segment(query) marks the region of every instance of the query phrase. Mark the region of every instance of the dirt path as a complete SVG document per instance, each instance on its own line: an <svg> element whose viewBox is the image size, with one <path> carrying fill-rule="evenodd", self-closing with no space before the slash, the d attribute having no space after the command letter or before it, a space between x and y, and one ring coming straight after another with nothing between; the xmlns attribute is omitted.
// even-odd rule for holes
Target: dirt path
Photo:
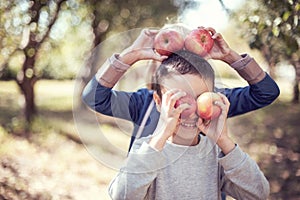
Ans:
<svg viewBox="0 0 300 200"><path fill-rule="evenodd" d="M83 145L79 145L57 134L50 135L42 139L44 143L40 143L39 138L34 138L32 142L29 142L25 139L18 137L14 137L2 134L0 136L1 145L0 156L0 199L22 200L56 199L83 199L90 200L99 199L104 200L109 199L107 192L107 187L112 177L115 175L116 171L100 163L91 156Z"/></svg>

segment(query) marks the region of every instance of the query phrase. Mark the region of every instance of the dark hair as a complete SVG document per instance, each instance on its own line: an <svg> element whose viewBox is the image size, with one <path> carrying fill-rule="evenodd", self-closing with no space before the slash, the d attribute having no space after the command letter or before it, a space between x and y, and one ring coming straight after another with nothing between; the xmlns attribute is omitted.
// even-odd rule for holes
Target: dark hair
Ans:
<svg viewBox="0 0 300 200"><path fill-rule="evenodd" d="M203 58L198 55L186 50L181 50L171 54L168 58L163 61L156 71L154 76L153 78L152 89L157 92L160 98L162 94L161 91L161 85L163 78L173 74L192 74L199 75L199 76L207 81L207 80L211 81L213 88L214 86L214 80L215 78L214 71L210 64Z"/></svg>

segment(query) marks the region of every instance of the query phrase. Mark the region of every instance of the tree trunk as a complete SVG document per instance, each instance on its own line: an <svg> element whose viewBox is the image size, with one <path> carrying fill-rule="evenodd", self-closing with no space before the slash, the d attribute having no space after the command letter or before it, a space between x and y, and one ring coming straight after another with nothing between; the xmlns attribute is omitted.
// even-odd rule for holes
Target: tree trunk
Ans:
<svg viewBox="0 0 300 200"><path fill-rule="evenodd" d="M276 65L273 61L272 59L268 61L269 65L269 70L270 76L274 79L276 79L276 75L275 68L276 70Z"/></svg>
<svg viewBox="0 0 300 200"><path fill-rule="evenodd" d="M25 100L24 113L26 121L26 122L30 124L33 118L36 113L36 107L34 99L35 98L34 91L34 82L32 78L25 78L23 82L21 84L20 82L20 87L24 96Z"/></svg>
<svg viewBox="0 0 300 200"><path fill-rule="evenodd" d="M34 86L37 80L37 79L34 72L34 66L35 62L36 52L33 46L35 46L34 42L30 42L32 43L25 49L24 50L25 56L25 60L23 64L22 69L19 73L17 77L17 82L21 90L25 100L24 111L25 119L27 124L26 127L26 132L30 131L29 130L30 125L35 114L37 113L36 110L34 90Z"/></svg>
<svg viewBox="0 0 300 200"><path fill-rule="evenodd" d="M37 80L34 69L37 53L41 45L44 41L48 37L52 27L56 21L60 10L62 5L67 0L59 0L55 2L57 5L57 10L49 20L48 29L41 39L37 40L37 32L30 32L28 40L28 44L22 49L25 56L25 60L23 64L22 69L19 73L17 77L17 82L24 96L25 100L24 112L26 123L27 121L26 128L26 133L28 133L33 117L35 116L37 112L35 103L34 86ZM30 12L34 14L29 24L34 23L38 24L40 18L40 14L42 9L47 3L47 1L35 1L33 5L30 9Z"/></svg>
<svg viewBox="0 0 300 200"><path fill-rule="evenodd" d="M293 98L292 102L295 103L299 103L299 92L300 76L300 63L298 59L296 59L292 61L292 65L294 66L295 72L295 80L293 88Z"/></svg>
<svg viewBox="0 0 300 200"><path fill-rule="evenodd" d="M292 102L295 103L299 103L299 81L295 81L293 89L293 98Z"/></svg>

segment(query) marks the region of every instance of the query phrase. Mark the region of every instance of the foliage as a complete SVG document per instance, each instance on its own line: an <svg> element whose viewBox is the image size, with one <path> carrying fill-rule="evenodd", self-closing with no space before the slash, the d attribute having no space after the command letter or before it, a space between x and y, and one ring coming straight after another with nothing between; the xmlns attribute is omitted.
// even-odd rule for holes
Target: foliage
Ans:
<svg viewBox="0 0 300 200"><path fill-rule="evenodd" d="M0 78L17 79L21 74L22 65L25 60L25 56L28 50L32 57L37 54L35 57L35 66L33 72L36 77L41 78L70 78L74 77L80 65L82 65L86 51L90 48L91 39L86 38L86 34L84 35L88 30L88 25L91 21L83 21L79 16L88 13L86 6L77 6L67 3L62 4L60 10L56 10L59 2L65 1L36 1L36 2L25 0L20 1L3 1L0 5L0 18L3 22L0 26L0 32L2 33L1 42L3 45L0 57ZM29 42L29 38L33 37L37 44L29 49L25 49ZM56 12L58 14L56 22L51 24ZM34 5L40 5L40 10L33 10ZM40 17L36 22L32 21L35 16ZM80 42L81 48L77 48Z"/></svg>
<svg viewBox="0 0 300 200"><path fill-rule="evenodd" d="M243 31L245 35L244 36L250 39L249 44L251 48L262 50L266 46L270 47L271 55L270 59L274 59L275 63L290 60L292 55L296 54L300 55L299 49L300 21L300 2L296 0L277 1L273 0L252 0L247 2L243 9L238 11L235 15L237 15L239 20L244 26Z"/></svg>
<svg viewBox="0 0 300 200"><path fill-rule="evenodd" d="M74 78L78 70L83 64L91 48L96 45L115 32L121 32L129 29L148 26L152 27L156 26L160 26L167 22L167 18L171 19L175 18L177 11L177 7L173 5L173 1L140 1L130 0L126 1L114 0L106 0L98 1L94 0L42 1L16 0L12 1L5 0L0 2L0 41L1 45L0 60L0 78L4 79L11 78L16 78L24 61L24 56L26 52L21 51L27 46L29 34L33 32L38 43L48 33L50 24L55 12L59 12L57 18L50 31L48 36L44 39L40 49L29 49L29 53L37 54L34 72L38 78L48 78L55 79ZM41 9L33 13L31 8L36 4L41 4ZM63 2L60 10L56 10L58 2ZM31 21L37 15L40 17L37 23Z"/></svg>
<svg viewBox="0 0 300 200"><path fill-rule="evenodd" d="M275 68L280 64L291 65L294 69L294 76L295 78L293 88L293 97L292 101L295 103L299 103L300 93L299 89L300 79L300 49L299 51L300 43L300 2L297 0L287 0L283 1L269 0L251 0L246 2L246 5L240 10L233 15L235 19L239 19L242 28L241 28L243 37L248 38L250 47L254 49L258 49L262 54L269 65L270 75L275 78L276 77Z"/></svg>
<svg viewBox="0 0 300 200"><path fill-rule="evenodd" d="M169 0L165 1L158 1L154 0L148 1L126 0L103 0L99 1L95 0L85 0L90 5L91 9L94 13L95 21L93 26L97 26L96 32L96 36L100 34L106 33L112 30L115 32L119 32L134 28L161 26L167 22L167 18L171 19L176 17L177 11L177 7L174 6L172 1Z"/></svg>
<svg viewBox="0 0 300 200"><path fill-rule="evenodd" d="M86 65L85 61L89 59L91 49L104 40L110 29L113 28L117 31L123 31L138 26L156 26L159 22L163 22L163 18L171 13L176 13L176 8L173 6L172 1L163 1L141 2L133 0L123 1L103 0L105 1L85 0L51 0L47 1L43 0L34 1L26 0L18 0L10 1L6 0L0 2L0 42L2 46L0 54L0 77L6 76L6 78L14 77L20 88L25 98L24 110L25 118L29 125L36 112L34 86L37 80L41 78L56 78L58 79L73 78L81 65ZM92 72L88 68L86 72ZM163 14L159 13L163 9Z"/></svg>

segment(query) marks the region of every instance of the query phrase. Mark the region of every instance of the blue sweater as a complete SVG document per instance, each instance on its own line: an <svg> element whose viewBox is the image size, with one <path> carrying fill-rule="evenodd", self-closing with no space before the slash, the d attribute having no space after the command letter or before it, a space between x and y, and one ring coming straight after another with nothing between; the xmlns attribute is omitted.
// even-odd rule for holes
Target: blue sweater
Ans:
<svg viewBox="0 0 300 200"><path fill-rule="evenodd" d="M134 125L133 133L131 139L130 147L131 147L145 114L149 106L153 99L153 91L146 88L140 89L135 92L130 92L118 91L103 86L93 77L84 89L82 96L83 102L93 110L102 114L127 120L132 121ZM228 88L216 88L215 91L219 91L225 95L230 101L230 106L228 114L228 117L232 117L252 111L266 106L272 103L279 95L279 88L273 79L267 74L266 74L265 78L258 83L244 87L230 89ZM141 137L145 137L153 133L156 127L160 114L157 110L155 105L153 107L141 133Z"/></svg>

